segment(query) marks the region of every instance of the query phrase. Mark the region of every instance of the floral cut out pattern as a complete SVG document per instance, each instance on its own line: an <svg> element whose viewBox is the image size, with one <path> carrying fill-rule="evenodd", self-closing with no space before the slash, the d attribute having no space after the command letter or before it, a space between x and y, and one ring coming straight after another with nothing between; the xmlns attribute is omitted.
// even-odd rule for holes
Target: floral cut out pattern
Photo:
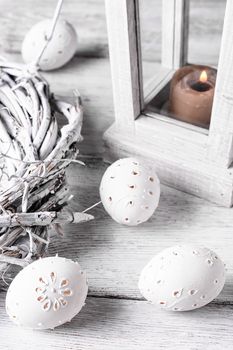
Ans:
<svg viewBox="0 0 233 350"><path fill-rule="evenodd" d="M63 278L60 280L57 279L56 273L52 271L47 278L43 276L39 277L38 281L38 285L35 289L37 301L41 303L42 309L43 311L47 311L52 310L56 312L62 307L66 307L68 304L67 298L72 297L73 291L69 287L69 281L67 278Z"/></svg>

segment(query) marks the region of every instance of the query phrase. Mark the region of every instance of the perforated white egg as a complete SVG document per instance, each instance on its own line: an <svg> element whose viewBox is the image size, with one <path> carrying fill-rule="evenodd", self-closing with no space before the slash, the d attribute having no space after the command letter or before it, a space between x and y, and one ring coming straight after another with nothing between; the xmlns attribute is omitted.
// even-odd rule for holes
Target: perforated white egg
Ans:
<svg viewBox="0 0 233 350"><path fill-rule="evenodd" d="M158 205L160 194L160 182L155 172L144 163L134 158L125 158L117 161L107 168L102 178L100 186L100 197L105 209L114 220L119 223L131 226L139 224L146 221L151 217Z"/></svg>
<svg viewBox="0 0 233 350"><path fill-rule="evenodd" d="M39 65L42 70L52 70L61 67L71 60L75 53L77 48L77 36L76 32L74 28L71 24L64 20L60 19L57 23L55 29L52 39L49 42L40 60ZM46 42L46 38L50 33L51 29L52 21L47 19L40 22L34 25L26 35L23 42L22 47L22 52L23 60L27 63L33 63L37 58L40 53Z"/></svg>
<svg viewBox="0 0 233 350"><path fill-rule="evenodd" d="M181 311L186 311L199 308L211 302L221 291L225 282L225 270L224 265L216 253L207 248L197 246L185 245L171 247L164 250L153 258L145 267L142 271L139 281L139 288L143 296L148 300L166 310Z"/></svg>
<svg viewBox="0 0 233 350"><path fill-rule="evenodd" d="M49 257L35 261L18 273L12 282L8 290L6 298L6 310L11 319L17 324L26 327L36 329L44 329L53 328L71 320L80 311L84 304L87 294L88 288L85 274L78 263L71 260L59 257Z"/></svg>

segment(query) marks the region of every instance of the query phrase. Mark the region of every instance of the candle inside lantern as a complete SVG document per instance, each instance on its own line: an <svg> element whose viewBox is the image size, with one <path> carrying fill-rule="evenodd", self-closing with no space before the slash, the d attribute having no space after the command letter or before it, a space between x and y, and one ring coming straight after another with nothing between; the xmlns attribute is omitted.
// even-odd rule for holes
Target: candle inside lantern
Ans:
<svg viewBox="0 0 233 350"><path fill-rule="evenodd" d="M210 123L211 113L213 101L216 78L216 70L207 66L200 66L192 65L183 67L176 71L172 79L170 93L169 108L170 113L177 119L203 127L208 127Z"/></svg>

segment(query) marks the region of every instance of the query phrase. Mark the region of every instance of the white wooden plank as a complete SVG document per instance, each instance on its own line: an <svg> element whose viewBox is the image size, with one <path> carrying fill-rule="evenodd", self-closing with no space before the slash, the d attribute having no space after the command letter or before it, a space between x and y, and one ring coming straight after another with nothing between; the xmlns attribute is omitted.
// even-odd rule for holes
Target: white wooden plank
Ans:
<svg viewBox="0 0 233 350"><path fill-rule="evenodd" d="M225 262L229 270L228 279L224 293L218 298L225 301L233 300L231 289L233 284L233 276L232 253L233 248L232 235L233 218L231 209L222 208L181 192L163 186L160 204L152 219L143 225L136 227L129 227L120 225L112 221L101 206L93 211L97 220L78 227L69 225L66 236L62 245L56 240L49 252L63 254L64 246L66 247L66 254L70 257L79 257L81 263L87 269L90 283L90 290L93 295L99 295L120 296L137 298L141 297L137 287L137 282L141 269L152 256L167 247L184 242L189 243L199 243L208 246L217 252ZM79 189L73 186L75 197L72 203L74 209L81 210L99 200L98 187L100 180L105 168L100 162L90 164L90 171L83 168L79 170L79 181L84 185ZM77 174L73 173L70 178L70 183L77 187Z"/></svg>
<svg viewBox="0 0 233 350"><path fill-rule="evenodd" d="M188 56L189 62L204 64L217 65L218 61L218 50L221 38L224 8L226 0L212 1L214 0L191 0L190 19L189 52ZM65 2L62 11L62 17L68 19L75 27L78 33L79 39L79 43L77 49L77 54L84 56L96 55L98 57L106 57L108 53L107 46L107 38L104 7L104 0L70 0ZM48 0L42 3L40 0L23 0L18 7L18 0L0 0L0 4L3 15L0 22L0 31L1 35L0 48L1 54L9 53L13 54L20 51L22 41L24 36L33 24L44 18L48 18L53 11L56 1L54 0ZM140 0L140 4L143 12L142 21L143 60L160 62L161 58L161 35L160 14L161 0Z"/></svg>
<svg viewBox="0 0 233 350"><path fill-rule="evenodd" d="M78 316L73 319L71 323L57 328L53 331L32 331L19 328L10 322L4 310L4 294L0 294L0 308L1 350L8 350L16 349L21 350L62 349L77 350L85 350L89 349L98 350L148 350L161 349L172 350L176 349L183 350L203 350L215 350L232 349L232 323L233 319L232 306L213 304L196 311L182 313L166 312L159 310L147 302L100 298L87 298L87 304Z"/></svg>
<svg viewBox="0 0 233 350"><path fill-rule="evenodd" d="M161 199L159 207L152 219L144 225L130 228L116 224L110 219L101 206L93 210L97 220L80 226L70 225L65 226L65 238L52 240L50 247L50 254L58 253L62 256L78 259L81 264L87 271L89 283L89 295L105 297L113 296L118 299L88 298L87 305L72 322L53 331L35 332L19 329L8 320L4 310L4 293L0 292L0 329L2 350L11 350L15 348L19 350L55 349L84 350L92 348L96 350L113 350L121 348L127 350L141 350L143 344L144 349L177 349L213 350L232 349L232 306L233 300L232 289L233 283L232 252L233 248L232 237L232 209L221 208L194 197L163 186ZM195 312L179 313L167 313L159 311L146 302L138 300L119 300L118 297L142 299L137 287L138 278L142 268L153 255L165 248L182 242L203 244L215 250L227 264L228 272L226 286L220 296L209 306ZM99 200L98 188L101 177L106 167L100 160L88 161L86 168L74 164L69 171L69 180L74 196L72 208L81 210Z"/></svg>
<svg viewBox="0 0 233 350"><path fill-rule="evenodd" d="M90 212L96 216L95 221L80 225L66 225L65 230L65 237L52 239L49 251L51 255L57 254L79 260L83 268L87 270L91 294L103 296L120 296L141 299L137 286L138 277L142 268L151 257L165 248L179 243L199 243L211 248L219 254L227 265L228 273L226 286L223 293L219 296L218 301L233 302L233 274L232 253L233 249L232 234L233 219L232 209L222 208L176 190L163 186L159 207L152 218L146 223L137 227L130 227L119 225L111 219L101 206ZM71 203L73 210L82 210L99 201L98 187L106 166L100 161L88 161L86 167L81 167L77 165L73 165L69 174L69 182L72 186L72 191L74 198Z"/></svg>

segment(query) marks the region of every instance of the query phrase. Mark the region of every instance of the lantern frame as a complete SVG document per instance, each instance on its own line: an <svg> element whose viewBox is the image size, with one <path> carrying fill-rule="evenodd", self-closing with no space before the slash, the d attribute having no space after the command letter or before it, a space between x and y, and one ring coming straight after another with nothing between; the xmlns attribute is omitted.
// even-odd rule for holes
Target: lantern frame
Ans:
<svg viewBox="0 0 233 350"><path fill-rule="evenodd" d="M209 130L202 129L158 114L152 119L145 114L145 105L165 87L176 70L187 62L188 26L189 0L163 0L162 31L162 66L156 77L147 87L145 97L143 95L141 50L140 41L139 10L138 0L105 0L109 47L115 115L115 123L103 134L106 148L105 155L105 160L111 162L118 158L132 155L146 159L155 170L163 183L222 205L229 207L233 205L233 171L232 167L233 153L233 40L230 40L233 29L233 1L227 0L214 99Z"/></svg>

